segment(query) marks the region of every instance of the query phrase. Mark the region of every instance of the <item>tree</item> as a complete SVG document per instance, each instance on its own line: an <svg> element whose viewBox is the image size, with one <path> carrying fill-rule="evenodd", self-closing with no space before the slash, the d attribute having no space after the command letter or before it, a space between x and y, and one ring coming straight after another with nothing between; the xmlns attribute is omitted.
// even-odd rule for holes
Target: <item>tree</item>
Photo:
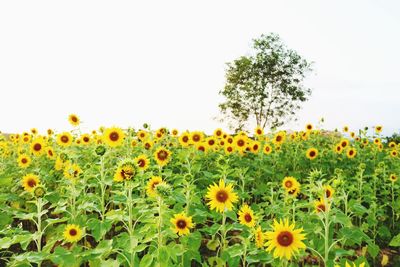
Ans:
<svg viewBox="0 0 400 267"><path fill-rule="evenodd" d="M288 49L283 43L277 34L269 34L253 40L254 55L248 56L243 56L227 64L226 77L226 82L224 88L218 93L225 97L225 101L218 105L223 116L222 121L228 122L230 128L237 131L245 128L251 119L255 118L255 122L264 129L266 127L275 128L280 126L294 118L297 110L300 109L300 103L306 101L311 93L311 89L307 88L303 85L303 80L308 72L311 71L311 63L304 59L293 50Z"/></svg>

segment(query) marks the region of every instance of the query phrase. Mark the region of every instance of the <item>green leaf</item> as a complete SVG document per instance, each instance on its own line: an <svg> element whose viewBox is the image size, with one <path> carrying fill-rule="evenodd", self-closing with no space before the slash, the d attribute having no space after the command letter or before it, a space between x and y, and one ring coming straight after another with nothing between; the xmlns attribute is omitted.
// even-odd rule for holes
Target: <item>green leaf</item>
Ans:
<svg viewBox="0 0 400 267"><path fill-rule="evenodd" d="M371 241L368 245L367 249L369 253L372 257L373 258L374 258L378 255L380 250L379 246L376 246L378 245L372 243Z"/></svg>
<svg viewBox="0 0 400 267"><path fill-rule="evenodd" d="M151 265L153 261L153 255L151 254L147 254L144 256L143 257L140 262L139 267L147 267L151 266Z"/></svg>
<svg viewBox="0 0 400 267"><path fill-rule="evenodd" d="M399 234L394 237L392 239L389 244L389 246L398 247L400 246L400 234Z"/></svg>
<svg viewBox="0 0 400 267"><path fill-rule="evenodd" d="M97 219L93 218L94 219L90 219L87 224L89 229L92 231L92 236L96 239L94 240L98 241L103 238L106 233L110 230L112 226L112 222L110 221L101 221Z"/></svg>

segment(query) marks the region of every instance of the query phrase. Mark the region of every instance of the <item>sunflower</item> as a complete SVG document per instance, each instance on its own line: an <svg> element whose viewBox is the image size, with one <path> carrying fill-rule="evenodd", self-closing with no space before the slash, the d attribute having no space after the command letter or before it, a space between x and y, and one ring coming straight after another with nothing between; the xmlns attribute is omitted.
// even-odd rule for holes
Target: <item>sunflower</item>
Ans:
<svg viewBox="0 0 400 267"><path fill-rule="evenodd" d="M256 218L251 208L246 204L244 204L241 208L238 213L239 217L239 220L240 224L245 225L249 227L254 227L256 222Z"/></svg>
<svg viewBox="0 0 400 267"><path fill-rule="evenodd" d="M323 186L323 188L325 193L325 197L329 199L332 198L333 195L335 191L334 190L330 185L327 185Z"/></svg>
<svg viewBox="0 0 400 267"><path fill-rule="evenodd" d="M383 127L381 125L377 125L376 127L375 125L375 132L378 133L382 132Z"/></svg>
<svg viewBox="0 0 400 267"><path fill-rule="evenodd" d="M189 146L190 142L190 134L186 132L185 132L181 134L179 138L179 142L181 145L181 146L185 147Z"/></svg>
<svg viewBox="0 0 400 267"><path fill-rule="evenodd" d="M343 132L348 132L349 131L349 127L347 125L343 127Z"/></svg>
<svg viewBox="0 0 400 267"><path fill-rule="evenodd" d="M54 159L55 155L53 148L49 147L46 149L47 155L47 157L50 159Z"/></svg>
<svg viewBox="0 0 400 267"><path fill-rule="evenodd" d="M380 145L381 143L381 142L380 138L374 138L374 140L373 140L375 145Z"/></svg>
<svg viewBox="0 0 400 267"><path fill-rule="evenodd" d="M390 174L389 179L390 177L390 181L395 182L397 181L398 177L394 174Z"/></svg>
<svg viewBox="0 0 400 267"><path fill-rule="evenodd" d="M350 148L348 149L346 154L348 158L354 158L356 156L357 152L355 148Z"/></svg>
<svg viewBox="0 0 400 267"><path fill-rule="evenodd" d="M149 150L153 147L154 143L154 142L150 140L146 140L143 145L146 150Z"/></svg>
<svg viewBox="0 0 400 267"><path fill-rule="evenodd" d="M124 131L123 133L122 129L116 127L112 127L104 130L103 137L103 141L108 145L111 147L115 147L119 146L123 143L125 136Z"/></svg>
<svg viewBox="0 0 400 267"><path fill-rule="evenodd" d="M147 195L151 197L156 197L157 195L156 190L155 192L155 187L159 184L163 183L163 181L161 177L159 176L153 176L148 182L146 188Z"/></svg>
<svg viewBox="0 0 400 267"><path fill-rule="evenodd" d="M213 150L211 149L215 149L216 148L218 143L217 142L216 138L212 136L211 136L207 138L206 137L205 143L207 144L207 148Z"/></svg>
<svg viewBox="0 0 400 267"><path fill-rule="evenodd" d="M207 146L206 144L202 142L202 143L197 144L196 147L196 148L198 151L207 152Z"/></svg>
<svg viewBox="0 0 400 267"><path fill-rule="evenodd" d="M54 170L60 171L62 170L64 166L64 162L62 158L59 156L57 156L54 167L56 169Z"/></svg>
<svg viewBox="0 0 400 267"><path fill-rule="evenodd" d="M65 241L70 242L76 242L80 240L82 238L83 234L83 233L79 226L74 224L68 224L65 228L63 234Z"/></svg>
<svg viewBox="0 0 400 267"><path fill-rule="evenodd" d="M396 143L392 141L388 144L389 148L395 148L396 147Z"/></svg>
<svg viewBox="0 0 400 267"><path fill-rule="evenodd" d="M363 267L365 266L365 262L361 263L359 265L355 265L357 264L352 262L348 263L346 259L345 267Z"/></svg>
<svg viewBox="0 0 400 267"><path fill-rule="evenodd" d="M27 144L28 143L31 141L31 136L29 135L23 135L22 139L21 137L22 142Z"/></svg>
<svg viewBox="0 0 400 267"><path fill-rule="evenodd" d="M159 147L154 153L154 157L156 161L159 166L164 166L170 161L171 157L171 152L165 148L163 147Z"/></svg>
<svg viewBox="0 0 400 267"><path fill-rule="evenodd" d="M216 130L215 128L214 135L216 138L222 138L223 134L223 133L222 129L218 128Z"/></svg>
<svg viewBox="0 0 400 267"><path fill-rule="evenodd" d="M54 131L51 129L47 129L47 133L49 137L50 136L53 135Z"/></svg>
<svg viewBox="0 0 400 267"><path fill-rule="evenodd" d="M44 151L45 146L45 142L44 142L43 138L34 138L36 139L32 140L30 147L31 152L35 155L37 156L41 155Z"/></svg>
<svg viewBox="0 0 400 267"><path fill-rule="evenodd" d="M305 128L307 132L308 131L312 131L313 129L313 125L309 123L310 124L307 124Z"/></svg>
<svg viewBox="0 0 400 267"><path fill-rule="evenodd" d="M259 227L255 230L255 241L257 248L262 248L264 246L265 240L265 235L262 231L261 226L257 226Z"/></svg>
<svg viewBox="0 0 400 267"><path fill-rule="evenodd" d="M78 177L82 173L82 169L76 163L70 164L72 163L68 162L63 166L65 166L64 171L63 173L66 178L70 179L74 179Z"/></svg>
<svg viewBox="0 0 400 267"><path fill-rule="evenodd" d="M267 155L271 153L272 152L272 148L269 144L265 144L263 149L263 153Z"/></svg>
<svg viewBox="0 0 400 267"><path fill-rule="evenodd" d="M143 154L135 158L135 161L139 169L144 171L145 170L149 167L150 161L147 157L147 156Z"/></svg>
<svg viewBox="0 0 400 267"><path fill-rule="evenodd" d="M264 130L258 125L255 129L254 131L255 135L255 136L259 137L263 135L264 135Z"/></svg>
<svg viewBox="0 0 400 267"><path fill-rule="evenodd" d="M393 157L397 157L398 155L398 154L397 150L392 150L390 153L391 156Z"/></svg>
<svg viewBox="0 0 400 267"><path fill-rule="evenodd" d="M80 124L80 120L78 116L74 114L70 114L68 117L68 119L69 123L73 126L78 126Z"/></svg>
<svg viewBox="0 0 400 267"><path fill-rule="evenodd" d="M340 154L343 150L343 146L342 148L341 144L339 144L335 146L334 149L335 153Z"/></svg>
<svg viewBox="0 0 400 267"><path fill-rule="evenodd" d="M177 129L172 129L171 134L171 135L175 137L178 136L179 132Z"/></svg>
<svg viewBox="0 0 400 267"><path fill-rule="evenodd" d="M38 184L39 186L40 180L38 176L31 173L26 175L25 175L22 180L22 186L23 186L25 191L29 192L33 192L34 189Z"/></svg>
<svg viewBox="0 0 400 267"><path fill-rule="evenodd" d="M355 138L356 135L355 132L350 132L350 136L353 138Z"/></svg>
<svg viewBox="0 0 400 267"><path fill-rule="evenodd" d="M224 150L226 154L231 154L235 151L235 147L232 145L228 143L228 145L227 143L224 147Z"/></svg>
<svg viewBox="0 0 400 267"><path fill-rule="evenodd" d="M340 144L342 147L343 148L347 147L349 144L349 140L347 139L342 139L340 142Z"/></svg>
<svg viewBox="0 0 400 267"><path fill-rule="evenodd" d="M136 174L136 164L134 161L127 159L129 160L125 160L120 163L114 175L113 181L120 182L127 180L131 180Z"/></svg>
<svg viewBox="0 0 400 267"><path fill-rule="evenodd" d="M362 142L363 145L368 145L369 141L368 139L363 139Z"/></svg>
<svg viewBox="0 0 400 267"><path fill-rule="evenodd" d="M319 200L314 202L315 209L317 213L321 212L325 212L329 210L329 207L325 201L322 200L324 199L319 199Z"/></svg>
<svg viewBox="0 0 400 267"><path fill-rule="evenodd" d="M38 134L38 130L35 128L31 128L31 133L34 135Z"/></svg>
<svg viewBox="0 0 400 267"><path fill-rule="evenodd" d="M67 147L71 145L73 140L73 139L72 135L68 132L64 132L62 133L57 135L57 144L63 147Z"/></svg>
<svg viewBox="0 0 400 267"><path fill-rule="evenodd" d="M174 232L181 236L184 235L186 235L190 233L190 229L194 227L194 225L192 222L192 218L191 216L187 216L183 213L178 213L180 214L175 214L173 218L171 218L170 222L172 223L174 227L172 228Z"/></svg>
<svg viewBox="0 0 400 267"><path fill-rule="evenodd" d="M204 134L201 132L197 131L190 133L190 139L191 143L196 144L202 142L204 138Z"/></svg>
<svg viewBox="0 0 400 267"><path fill-rule="evenodd" d="M85 134L81 135L81 138L80 138L82 142L83 143L81 144L88 145L91 143L91 138L89 134Z"/></svg>
<svg viewBox="0 0 400 267"><path fill-rule="evenodd" d="M304 243L301 241L305 239L305 234L302 233L303 229L295 229L295 225L294 223L290 225L286 218L283 222L281 221L278 223L275 219L272 227L273 231L266 232L265 236L268 241L266 243L267 248L266 251L269 252L274 250L273 257L276 258L281 258L285 257L289 261L295 253L299 251L299 249L305 249L306 247Z"/></svg>
<svg viewBox="0 0 400 267"><path fill-rule="evenodd" d="M252 141L254 142L251 142L251 144L250 148L253 153L257 154L259 152L261 144L260 146L260 142L256 141Z"/></svg>
<svg viewBox="0 0 400 267"><path fill-rule="evenodd" d="M31 158L26 154L22 154L20 155L19 156L17 160L18 164L21 168L26 168L30 165L31 161Z"/></svg>
<svg viewBox="0 0 400 267"><path fill-rule="evenodd" d="M225 139L228 144L232 144L234 140L232 136L228 135L225 137Z"/></svg>
<svg viewBox="0 0 400 267"><path fill-rule="evenodd" d="M247 137L244 135L236 135L234 138L233 143L235 147L235 149L241 152L245 151L245 150L247 146Z"/></svg>
<svg viewBox="0 0 400 267"><path fill-rule="evenodd" d="M231 211L233 207L233 203L237 202L238 198L237 194L233 192L233 185L229 184L225 186L225 183L223 179L221 179L218 184L214 183L214 184L209 186L207 191L206 198L208 201L207 205L209 205L211 210L216 209L216 211L223 213L226 209Z"/></svg>
<svg viewBox="0 0 400 267"><path fill-rule="evenodd" d="M276 134L275 135L273 139L273 142L275 146L279 146L284 142L286 137L286 133L283 131L281 131Z"/></svg>
<svg viewBox="0 0 400 267"><path fill-rule="evenodd" d="M283 179L282 184L283 188L287 191L290 191L294 189L300 185L296 179L296 178L289 176L288 176Z"/></svg>
<svg viewBox="0 0 400 267"><path fill-rule="evenodd" d="M318 155L318 150L314 148L309 148L306 153L307 158L311 159L309 160L314 160Z"/></svg>
<svg viewBox="0 0 400 267"><path fill-rule="evenodd" d="M297 197L297 196L300 192L300 185L298 182L298 184L291 189L292 190L287 190L288 195L292 196L293 197Z"/></svg>

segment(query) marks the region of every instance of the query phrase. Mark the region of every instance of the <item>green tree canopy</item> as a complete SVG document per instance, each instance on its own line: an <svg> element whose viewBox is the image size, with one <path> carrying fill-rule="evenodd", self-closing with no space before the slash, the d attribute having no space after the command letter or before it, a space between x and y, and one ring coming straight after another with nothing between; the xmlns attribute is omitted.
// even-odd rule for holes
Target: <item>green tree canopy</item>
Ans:
<svg viewBox="0 0 400 267"><path fill-rule="evenodd" d="M226 83L223 89L219 92L226 100L218 106L223 116L222 121L227 122L230 128L236 130L241 130L245 128L251 120L255 119L256 124L264 128L268 127L273 128L278 127L294 118L296 112L300 107L301 102L306 101L311 93L311 89L304 87L303 82L305 76L311 69L311 63L302 58L296 51L288 49L277 34L269 34L253 40L253 45L254 53L250 56L243 56L227 64L226 77Z"/></svg>

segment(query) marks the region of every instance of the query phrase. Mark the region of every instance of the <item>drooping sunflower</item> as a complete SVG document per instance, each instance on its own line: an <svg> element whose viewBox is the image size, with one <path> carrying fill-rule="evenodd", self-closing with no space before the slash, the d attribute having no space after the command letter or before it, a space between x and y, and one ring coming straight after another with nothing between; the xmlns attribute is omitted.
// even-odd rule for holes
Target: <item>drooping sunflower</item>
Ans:
<svg viewBox="0 0 400 267"><path fill-rule="evenodd" d="M315 209L317 213L321 212L325 212L329 210L329 206L327 205L326 201L322 200L324 199L319 199L319 200L314 202Z"/></svg>
<svg viewBox="0 0 400 267"><path fill-rule="evenodd" d="M67 147L71 145L73 141L73 139L72 135L68 132L64 132L57 135L57 144L63 147Z"/></svg>
<svg viewBox="0 0 400 267"><path fill-rule="evenodd" d="M390 174L389 178L391 182L396 182L398 178L397 175L396 175L392 173L393 174Z"/></svg>
<svg viewBox="0 0 400 267"><path fill-rule="evenodd" d="M30 165L31 161L31 158L26 154L23 154L19 155L17 160L18 164L21 168L26 168Z"/></svg>
<svg viewBox="0 0 400 267"><path fill-rule="evenodd" d="M69 123L73 126L78 126L80 124L80 120L78 116L74 114L70 114L68 117L68 119Z"/></svg>
<svg viewBox="0 0 400 267"><path fill-rule="evenodd" d="M295 229L295 223L289 225L287 218L283 222L281 221L278 223L275 219L272 227L273 231L266 232L265 236L268 241L266 243L267 248L266 249L267 252L274 250L273 257L282 259L284 257L289 260L301 249L305 249L306 247L304 243L302 242L305 238L305 234L302 233L303 228Z"/></svg>
<svg viewBox="0 0 400 267"><path fill-rule="evenodd" d="M272 152L272 148L269 144L265 144L263 149L263 153L267 155L271 153Z"/></svg>
<svg viewBox="0 0 400 267"><path fill-rule="evenodd" d="M173 225L173 228L172 228L174 232L181 236L184 235L186 235L190 233L190 229L194 227L194 225L192 222L192 218L191 216L187 216L183 213L178 213L180 214L175 214L173 218L172 217L170 221Z"/></svg>
<svg viewBox="0 0 400 267"><path fill-rule="evenodd" d="M159 184L163 183L163 181L161 177L159 176L154 176L147 182L146 191L148 196L152 197L156 197L157 195L156 190L155 192L155 187Z"/></svg>
<svg viewBox="0 0 400 267"><path fill-rule="evenodd" d="M255 226L256 222L256 216L254 216L254 214L251 208L246 204L244 204L241 208L238 213L239 217L239 220L240 224L245 225L252 228L253 227Z"/></svg>
<svg viewBox="0 0 400 267"><path fill-rule="evenodd" d="M122 161L117 168L116 172L115 172L113 180L117 182L122 182L127 180L131 180L136 174L136 163L133 161L128 159L123 161Z"/></svg>
<svg viewBox="0 0 400 267"><path fill-rule="evenodd" d="M135 158L135 161L139 169L144 171L145 170L149 167L150 161L147 157L146 155L142 154Z"/></svg>
<svg viewBox="0 0 400 267"><path fill-rule="evenodd" d="M265 235L262 231L261 226L257 226L259 227L255 230L255 241L257 248L262 248L264 246L265 240Z"/></svg>
<svg viewBox="0 0 400 267"><path fill-rule="evenodd" d="M30 151L35 155L38 156L44 153L45 146L45 142L44 142L43 138L34 138L36 139L32 140L30 147Z"/></svg>
<svg viewBox="0 0 400 267"><path fill-rule="evenodd" d="M237 202L238 198L237 194L233 192L233 185L231 184L225 185L224 179L220 179L219 184L214 183L214 184L209 186L207 191L206 198L208 201L207 205L209 205L211 210L216 209L216 211L223 213L226 210L232 210L233 206L233 203Z"/></svg>
<svg viewBox="0 0 400 267"><path fill-rule="evenodd" d="M68 224L65 228L63 235L65 240L65 241L73 243L78 241L82 238L83 234L82 230L81 229L78 225L72 224Z"/></svg>
<svg viewBox="0 0 400 267"><path fill-rule="evenodd" d="M258 125L255 129L254 131L255 135L255 136L259 137L263 135L264 135L264 130Z"/></svg>
<svg viewBox="0 0 400 267"><path fill-rule="evenodd" d="M34 188L39 185L40 181L39 177L37 175L30 173L26 175L25 175L22 180L22 185L25 191L29 192L33 192Z"/></svg>
<svg viewBox="0 0 400 267"><path fill-rule="evenodd" d="M154 158L159 166L165 166L171 159L171 152L165 148L163 147L159 147L154 153Z"/></svg>
<svg viewBox="0 0 400 267"><path fill-rule="evenodd" d="M306 155L308 159L313 160L318 156L318 150L315 148L310 148L306 151Z"/></svg>
<svg viewBox="0 0 400 267"><path fill-rule="evenodd" d="M330 185L327 185L323 186L323 188L325 193L325 197L328 199L332 198L333 195L335 191L334 190Z"/></svg>
<svg viewBox="0 0 400 267"><path fill-rule="evenodd" d="M346 154L348 158L354 158L356 156L357 152L355 148L350 148L348 149Z"/></svg>
<svg viewBox="0 0 400 267"><path fill-rule="evenodd" d="M64 171L63 173L66 178L70 179L74 179L78 178L81 173L82 173L82 169L80 168L78 164L75 163L71 164L70 162L66 162L64 166Z"/></svg>
<svg viewBox="0 0 400 267"><path fill-rule="evenodd" d="M116 127L112 127L104 130L103 137L103 141L108 145L111 147L115 147L119 146L123 143L125 136L124 132L120 128Z"/></svg>

